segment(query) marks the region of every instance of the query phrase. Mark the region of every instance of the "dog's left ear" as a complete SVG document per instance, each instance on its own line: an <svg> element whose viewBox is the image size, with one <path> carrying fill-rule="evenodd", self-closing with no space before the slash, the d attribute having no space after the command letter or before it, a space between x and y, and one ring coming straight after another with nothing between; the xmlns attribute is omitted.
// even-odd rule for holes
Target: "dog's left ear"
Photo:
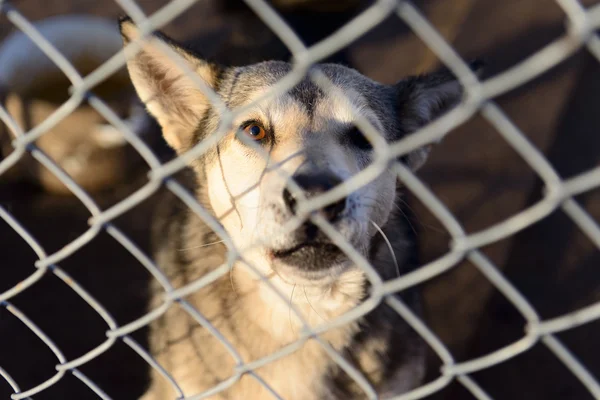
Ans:
<svg viewBox="0 0 600 400"><path fill-rule="evenodd" d="M396 104L400 127L403 134L409 134L449 111L460 103L463 93L463 88L454 75L447 68L434 73L406 78L402 80L395 85ZM407 154L404 160L412 170L416 170L422 166L426 160L431 146L427 146ZM479 76L484 65L482 61L478 60L470 63L470 67Z"/></svg>

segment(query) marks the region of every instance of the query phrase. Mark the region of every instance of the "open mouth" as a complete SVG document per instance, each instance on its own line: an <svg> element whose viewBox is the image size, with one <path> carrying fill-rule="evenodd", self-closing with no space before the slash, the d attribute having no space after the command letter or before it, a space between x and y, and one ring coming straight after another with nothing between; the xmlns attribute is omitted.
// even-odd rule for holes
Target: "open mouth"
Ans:
<svg viewBox="0 0 600 400"><path fill-rule="evenodd" d="M335 245L328 243L302 243L290 248L285 250L281 250L273 251L273 256L277 258L285 258L294 255L294 253L305 251L313 251L327 253L335 252L339 252L339 249Z"/></svg>
<svg viewBox="0 0 600 400"><path fill-rule="evenodd" d="M338 247L331 243L305 242L284 250L275 250L271 252L274 259L287 265L293 266L303 270L312 271L325 269L331 267L345 258L343 254Z"/></svg>

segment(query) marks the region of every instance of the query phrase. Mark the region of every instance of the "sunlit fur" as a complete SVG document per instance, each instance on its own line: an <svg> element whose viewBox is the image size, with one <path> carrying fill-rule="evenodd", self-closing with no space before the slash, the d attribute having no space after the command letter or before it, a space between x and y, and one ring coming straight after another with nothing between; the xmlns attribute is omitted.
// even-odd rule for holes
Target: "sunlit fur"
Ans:
<svg viewBox="0 0 600 400"><path fill-rule="evenodd" d="M304 242L298 231L281 231L294 216L282 195L291 178L306 170L309 174L333 176L343 183L374 162L374 151L356 144L352 129L358 114L368 121L388 142L398 140L447 110L460 99L460 88L449 73L404 79L395 85L382 85L349 68L330 64L318 66L334 87L323 91L307 77L289 91L264 99L263 95L293 69L288 63L271 61L244 67L228 68L212 65L159 35L136 55L128 54L128 69L139 96L162 127L165 139L180 155L224 127L221 112L156 44L161 39L206 83L229 109L245 108L225 129L226 133L213 148L194 161L178 179L192 191L200 205L216 219L237 250L247 249L224 275L175 304L151 325L150 344L153 355L181 386L187 397L228 381L210 398L269 399L268 389L250 372L236 377L236 356L246 363L266 357L303 337L303 325L292 309L292 304L310 327L318 327L365 303L371 286L364 271L343 253L330 259L325 250L306 250L306 258L291 265L277 254ZM361 399L367 395L330 356L322 343L343 356L383 396L402 394L420 384L424 373L424 344L400 316L384 303L371 304L368 314L301 342L290 352L253 371L283 399ZM331 224L338 235L366 259L383 280L392 279L414 267L416 250L411 228L400 208L402 190L389 162L377 176L348 194L343 211ZM228 253L222 239L180 201L169 194L156 215L154 242L156 260L176 288L188 284L226 263ZM175 393L167 381L155 372L144 400L175 398ZM247 120L262 125L270 136L259 143L250 144L238 136ZM419 149L401 159L414 169L422 164L428 151ZM138 37L137 28L127 20L120 27L126 43ZM416 293L406 290L400 297L418 314L419 308ZM152 310L162 305L164 289L155 283ZM237 353L233 358L220 338L230 344ZM319 241L332 242L323 232L316 234ZM217 328L219 337L210 332Z"/></svg>

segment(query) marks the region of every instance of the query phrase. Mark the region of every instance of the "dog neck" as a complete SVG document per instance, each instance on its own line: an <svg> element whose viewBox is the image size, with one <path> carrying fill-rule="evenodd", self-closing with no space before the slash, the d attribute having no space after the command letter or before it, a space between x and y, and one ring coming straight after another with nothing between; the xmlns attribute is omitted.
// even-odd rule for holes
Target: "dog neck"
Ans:
<svg viewBox="0 0 600 400"><path fill-rule="evenodd" d="M361 302L365 295L365 275L359 268L348 268L333 279L326 283L312 284L305 282L292 283L273 272L263 279L258 278L255 272L244 264L239 264L234 267L232 287L237 291L237 305L249 319L259 326L273 339L284 345L292 342L300 338L306 329L313 329L329 322L353 308Z"/></svg>

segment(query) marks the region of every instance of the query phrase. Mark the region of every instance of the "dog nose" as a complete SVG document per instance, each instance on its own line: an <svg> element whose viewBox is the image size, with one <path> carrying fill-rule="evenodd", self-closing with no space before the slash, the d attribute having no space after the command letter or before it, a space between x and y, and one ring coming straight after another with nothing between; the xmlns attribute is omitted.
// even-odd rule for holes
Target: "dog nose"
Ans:
<svg viewBox="0 0 600 400"><path fill-rule="evenodd" d="M310 175L302 174L291 177L302 190L307 199L320 195L330 190L342 182L340 179L332 175L322 174L317 175L313 174ZM346 198L342 198L320 210L324 216L330 222L336 220L346 207ZM283 192L283 199L285 204L289 211L295 215L297 210L297 200L287 186Z"/></svg>

